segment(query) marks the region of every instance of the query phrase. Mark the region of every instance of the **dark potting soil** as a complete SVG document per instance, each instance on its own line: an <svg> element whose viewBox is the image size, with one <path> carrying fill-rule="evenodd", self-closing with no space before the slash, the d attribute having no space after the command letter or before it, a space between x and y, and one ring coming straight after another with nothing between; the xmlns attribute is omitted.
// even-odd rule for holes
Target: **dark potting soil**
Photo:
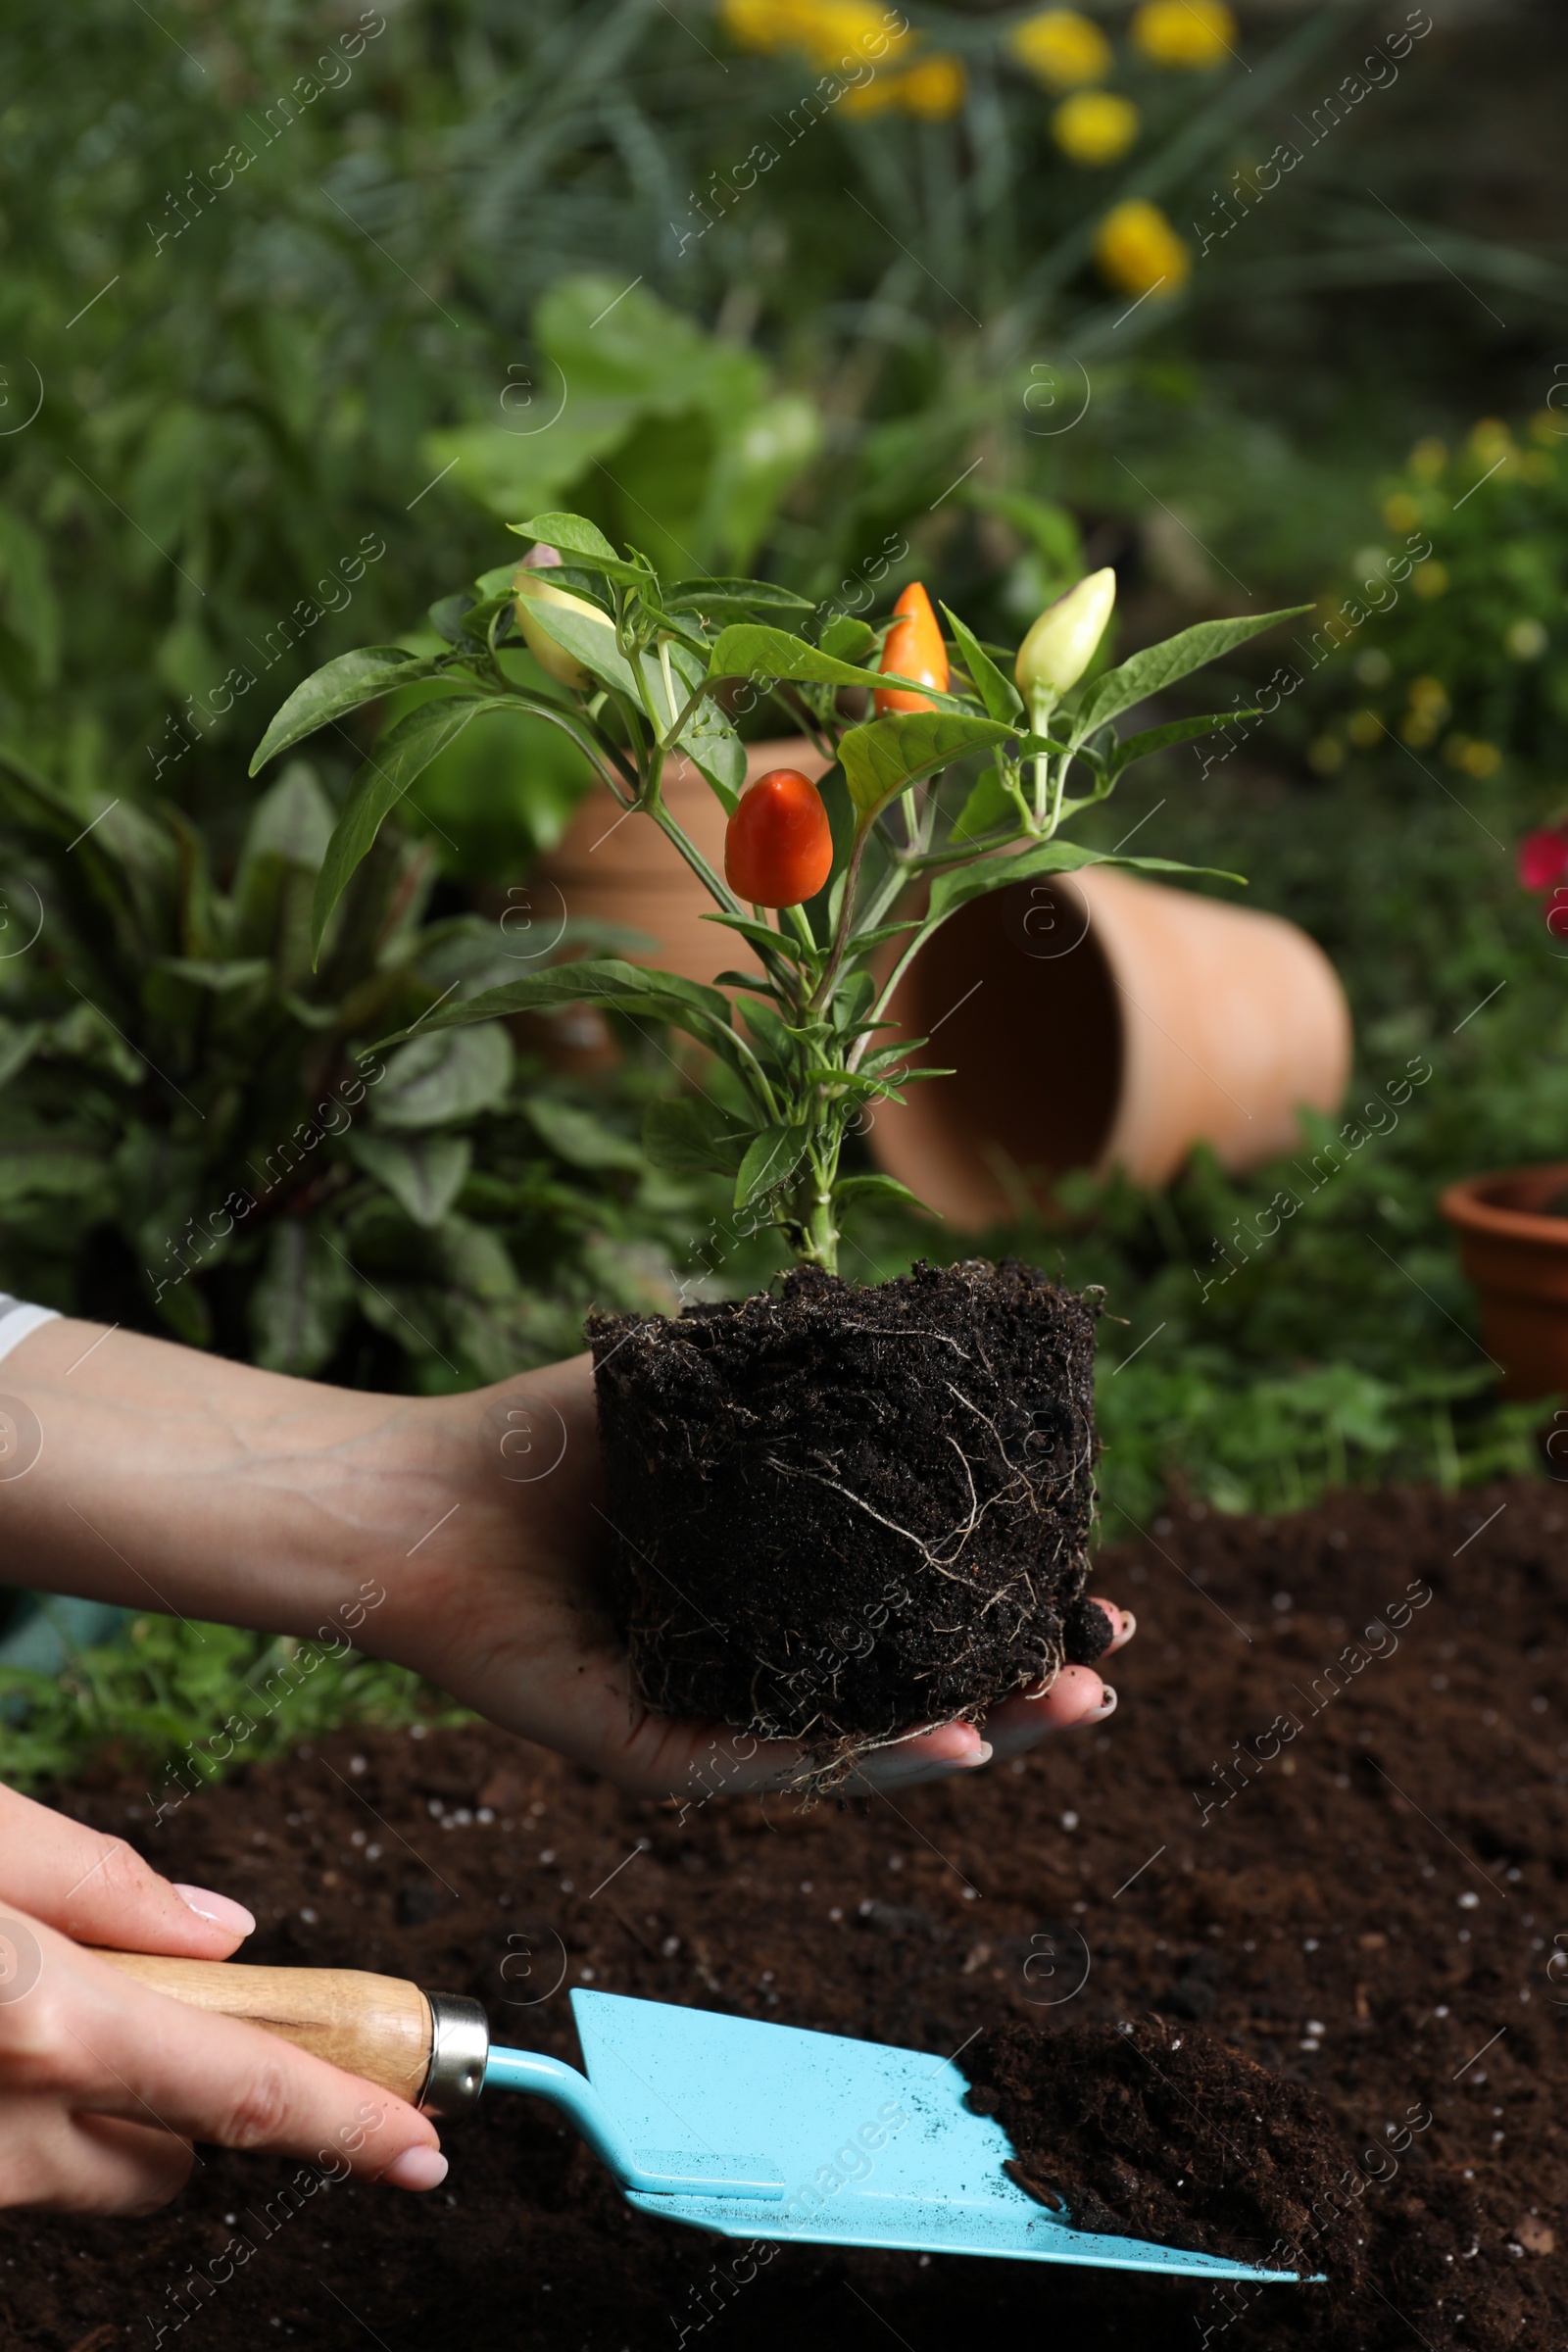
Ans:
<svg viewBox="0 0 1568 2352"><path fill-rule="evenodd" d="M641 1693L658 1712L715 1718L760 1735L805 1738L823 1758L926 1723L965 1715L1104 1647L1106 1619L1081 1606L1094 1493L1093 1361L1096 1306L1028 1266L972 1261L861 1289L808 1268L786 1275L777 1293L689 1308L678 1318L599 1317L590 1322L610 1513L617 1531L614 1600Z"/></svg>
<svg viewBox="0 0 1568 2352"><path fill-rule="evenodd" d="M1336 2193L1346 2156L1332 2112L1312 2091L1264 2068L1199 2025L1156 2017L1074 2025L1052 2034L1026 2025L1002 2026L982 2037L962 2059L974 2111L999 2118L1017 2154L1005 2168L1024 2189L1081 2230L1151 2239L1270 2268L1328 2273L1337 2291L1349 2300L1361 2283L1362 2233L1355 2205Z"/></svg>
<svg viewBox="0 0 1568 2352"><path fill-rule="evenodd" d="M861 2352L886 2340L937 2352L955 2340L1174 2352L1563 2352L1568 2327L1568 1994L1559 1936L1568 1936L1567 1496L1551 1483L1511 1482L1453 1497L1423 1491L1343 1495L1283 1521L1227 1519L1172 1506L1142 1542L1102 1555L1094 1586L1138 1610L1140 1636L1113 1665L1122 1703L1108 1724L954 1783L843 1805L724 1799L721 1764L663 1803L626 1799L573 1767L489 1730L341 1735L187 1800L153 1831L145 1776L59 1800L138 1845L173 1878L227 1889L258 1911L255 1961L365 1966L486 1999L497 2039L577 2057L566 1993L576 1984L923 2047L987 2085L1011 2028L1070 2054L1083 2029L1183 2037L1197 2025L1281 2080L1266 2118L1312 2094L1337 2199L1366 2240L1361 2278L1308 2236L1331 2286L1210 2287L1121 2273L794 2245L752 2250L638 2215L549 2109L499 2093L444 2134L453 2172L431 2198L320 2180L311 2166L209 2151L174 2206L137 2222L0 2216L0 2343L19 2352L125 2352L138 2344L275 2352L280 2344L391 2352ZM1173 2124L1171 2142L1228 2227L1247 2227L1258 2194L1253 2141L1228 2159L1213 2111ZM1157 2179L1138 2119L1114 2132L1130 2171ZM1093 2187L1101 2142L1082 2125L1070 2153Z"/></svg>

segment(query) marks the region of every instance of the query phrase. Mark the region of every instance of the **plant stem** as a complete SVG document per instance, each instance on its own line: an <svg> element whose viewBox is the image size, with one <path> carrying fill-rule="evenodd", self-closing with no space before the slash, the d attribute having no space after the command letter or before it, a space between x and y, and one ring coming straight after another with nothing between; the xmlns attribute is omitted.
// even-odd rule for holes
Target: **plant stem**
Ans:
<svg viewBox="0 0 1568 2352"><path fill-rule="evenodd" d="M808 1010L819 1010L831 1003L834 988L848 949L855 897L870 826L863 823L857 830L845 878L838 922L829 961L808 1001Z"/></svg>
<svg viewBox="0 0 1568 2352"><path fill-rule="evenodd" d="M841 1138L824 1136L820 1159L814 1152L808 1155L805 1174L796 1188L791 1213L784 1222L792 1250L800 1262L817 1265L830 1274L837 1274L840 1234L834 1213L833 1191Z"/></svg>

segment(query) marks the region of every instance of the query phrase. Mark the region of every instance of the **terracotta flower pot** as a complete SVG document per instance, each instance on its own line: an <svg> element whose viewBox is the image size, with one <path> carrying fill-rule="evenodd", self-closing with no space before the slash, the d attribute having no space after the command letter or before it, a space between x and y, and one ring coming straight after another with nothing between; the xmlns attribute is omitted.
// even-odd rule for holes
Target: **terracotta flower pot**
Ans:
<svg viewBox="0 0 1568 2352"><path fill-rule="evenodd" d="M622 812L606 788L596 787L582 802L557 848L539 861L527 887L539 920L547 925L563 916L612 923L643 934L657 944L643 949L618 951L631 962L657 966L704 983L723 968L745 968L754 960L745 940L703 917L714 911L711 899L664 834L648 817ZM662 790L669 810L714 870L722 872L726 816L718 798L698 770L681 759L665 766ZM597 1009L584 1004L561 1015L529 1019L529 1037L557 1066L588 1067L612 1057L615 1049L609 1024ZM816 779L828 764L805 738L762 740L748 746L748 781L784 764Z"/></svg>
<svg viewBox="0 0 1568 2352"><path fill-rule="evenodd" d="M1485 1346L1503 1370L1501 1392L1506 1397L1529 1398L1568 1390L1568 1215L1548 1213L1548 1205L1568 1196L1567 1161L1482 1174L1451 1185L1441 1197L1442 1213L1458 1232L1463 1269L1480 1296Z"/></svg>
<svg viewBox="0 0 1568 2352"><path fill-rule="evenodd" d="M1200 1140L1234 1172L1264 1163L1299 1143L1298 1106L1334 1110L1348 1080L1352 1037L1347 1001L1330 961L1307 936L1284 919L1137 879L1117 869L1096 868L1046 883L1022 883L967 905L928 943L901 985L892 1010L907 1035L932 1039L919 1063L952 1066L956 1075L912 1086L905 1102L877 1108L868 1141L879 1163L956 1224L974 1230L1047 1200L1053 1179L1069 1168L1122 1169L1144 1185L1165 1184Z"/></svg>

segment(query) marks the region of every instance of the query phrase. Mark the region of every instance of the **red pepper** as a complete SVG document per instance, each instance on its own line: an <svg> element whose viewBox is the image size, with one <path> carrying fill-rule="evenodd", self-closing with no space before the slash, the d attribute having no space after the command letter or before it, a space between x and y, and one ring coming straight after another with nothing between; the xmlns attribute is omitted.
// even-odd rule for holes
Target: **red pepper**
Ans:
<svg viewBox="0 0 1568 2352"><path fill-rule="evenodd" d="M780 767L757 778L746 790L728 823L725 844L725 876L738 897L755 905L779 908L804 903L816 895L827 881L833 862L833 844L828 814L815 784L800 771Z"/></svg>
<svg viewBox="0 0 1568 2352"><path fill-rule="evenodd" d="M949 687L949 661L938 622L923 585L915 581L903 591L894 608L898 616L886 639L879 669L920 681L944 693ZM874 699L878 715L937 709L928 696L892 688L877 690Z"/></svg>

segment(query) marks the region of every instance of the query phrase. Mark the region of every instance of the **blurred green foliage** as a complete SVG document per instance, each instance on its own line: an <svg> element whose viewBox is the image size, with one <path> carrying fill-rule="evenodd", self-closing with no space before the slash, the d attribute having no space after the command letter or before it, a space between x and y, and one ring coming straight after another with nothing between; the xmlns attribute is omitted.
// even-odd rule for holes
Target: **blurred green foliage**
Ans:
<svg viewBox="0 0 1568 2352"><path fill-rule="evenodd" d="M1544 406L1518 436L1499 418L1483 418L1453 453L1434 438L1417 444L1405 468L1383 483L1379 537L1355 553L1339 609L1348 661L1339 665L1337 708L1309 749L1313 763L1332 772L1349 751L1379 749L1386 763L1434 765L1444 786L1469 802L1507 762L1515 775L1535 776L1560 807L1568 749L1568 387L1558 378ZM1390 578L1388 540L1401 544L1408 533L1431 551L1402 583Z"/></svg>
<svg viewBox="0 0 1568 2352"><path fill-rule="evenodd" d="M202 833L168 804L152 815L124 801L94 813L0 751L0 834L9 848L6 923L38 931L0 980L0 1288L293 1372L398 1389L462 1388L574 1351L590 1299L642 1308L668 1300L664 1268L702 1214L703 1192L644 1166L637 1139L641 1102L655 1082L633 1077L611 1094L545 1079L498 1022L453 1036L416 1034L383 1061L365 1048L463 984L491 985L526 969L531 940L472 912L428 921L429 853L389 832L361 867L312 969L309 906L333 815L311 767L294 761L255 806L228 890L216 885Z"/></svg>
<svg viewBox="0 0 1568 2352"><path fill-rule="evenodd" d="M139 1616L113 1642L73 1650L57 1675L0 1665L0 1751L8 1784L30 1787L68 1778L89 1760L101 1771L149 1774L149 1827L161 1804L168 1813L242 1763L263 1761L325 1731L346 1725L460 1720L462 1713L406 1669L301 1642L154 1616Z"/></svg>

